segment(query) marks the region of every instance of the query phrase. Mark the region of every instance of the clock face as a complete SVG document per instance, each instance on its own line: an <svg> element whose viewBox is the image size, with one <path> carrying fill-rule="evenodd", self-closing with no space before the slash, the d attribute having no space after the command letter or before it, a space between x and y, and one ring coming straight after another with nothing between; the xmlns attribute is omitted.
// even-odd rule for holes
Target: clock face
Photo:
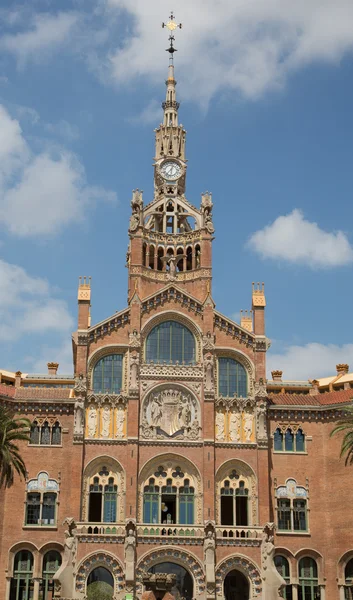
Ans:
<svg viewBox="0 0 353 600"><path fill-rule="evenodd" d="M165 161L162 165L160 169L162 175L165 179L170 180L175 180L180 177L182 171L181 167L177 162L173 161Z"/></svg>

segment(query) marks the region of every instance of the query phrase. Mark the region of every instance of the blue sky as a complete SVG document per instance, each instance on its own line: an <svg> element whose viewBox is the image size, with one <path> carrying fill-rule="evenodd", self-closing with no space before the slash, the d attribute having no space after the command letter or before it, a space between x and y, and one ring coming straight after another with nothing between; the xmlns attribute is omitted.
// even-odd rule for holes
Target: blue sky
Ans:
<svg viewBox="0 0 353 600"><path fill-rule="evenodd" d="M351 298L353 291L352 269L353 99L353 4L345 0L328 1L250 0L245 4L240 0L180 0L174 8L184 27L177 35L176 72L180 119L187 129L187 198L198 207L203 190L213 192L215 226L213 295L219 311L238 319L240 309L250 308L251 281L265 281L267 302L267 335L272 339L267 368L283 369L285 378L311 378L334 373L337 362L353 363ZM58 360L61 372L71 372L71 333L76 326L78 275L92 275L92 317L94 323L125 307L127 291L125 260L132 188L143 188L145 202L152 200L153 180L154 130L161 118L167 68L167 34L159 26L170 14L161 0L110 0L62 1L36 0L25 4L10 2L0 9L0 339L0 369L45 372L47 361Z"/></svg>

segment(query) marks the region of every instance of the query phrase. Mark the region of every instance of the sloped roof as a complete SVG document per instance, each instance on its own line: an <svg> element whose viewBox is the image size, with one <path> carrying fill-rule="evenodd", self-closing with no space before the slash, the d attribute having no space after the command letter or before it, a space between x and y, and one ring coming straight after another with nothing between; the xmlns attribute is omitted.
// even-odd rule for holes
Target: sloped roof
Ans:
<svg viewBox="0 0 353 600"><path fill-rule="evenodd" d="M290 393L286 394L274 394L270 393L269 397L272 404L278 406L306 406L310 407L315 406L325 406L343 404L347 404L353 400L353 389L346 390L342 390L312 395L310 394L294 394Z"/></svg>
<svg viewBox="0 0 353 600"><path fill-rule="evenodd" d="M16 400L66 400L72 397L73 390L69 388L50 388L22 387L18 387L15 392L15 396L14 396Z"/></svg>

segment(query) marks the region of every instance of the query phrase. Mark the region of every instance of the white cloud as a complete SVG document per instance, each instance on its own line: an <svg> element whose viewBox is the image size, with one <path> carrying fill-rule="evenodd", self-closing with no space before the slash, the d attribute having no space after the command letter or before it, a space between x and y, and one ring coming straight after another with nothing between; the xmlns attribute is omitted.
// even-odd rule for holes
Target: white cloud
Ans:
<svg viewBox="0 0 353 600"><path fill-rule="evenodd" d="M343 363L348 363L350 366L350 370L353 370L353 344L347 344L340 346L332 344L328 345L317 343L309 343L303 346L295 345L289 346L281 353L272 354L270 350L267 356L267 369L269 378L272 370L278 369L283 371L283 380L302 380L313 379L333 375L336 373L336 364Z"/></svg>
<svg viewBox="0 0 353 600"><path fill-rule="evenodd" d="M102 188L88 185L83 166L75 155L65 150L53 152L49 151L34 155L23 137L19 122L11 117L0 104L0 129L2 134L0 138L0 223L6 226L11 233L21 236L31 236L55 234L66 225L83 219L88 208L98 200L115 200L115 193Z"/></svg>
<svg viewBox="0 0 353 600"><path fill-rule="evenodd" d="M57 46L64 43L68 38L69 34L73 27L77 23L78 17L75 13L66 13L62 12L55 15L45 13L35 14L30 18L27 30L14 33L8 33L0 37L0 48L13 54L17 59L19 67L23 67L29 60L45 60L48 56L48 52Z"/></svg>
<svg viewBox="0 0 353 600"><path fill-rule="evenodd" d="M73 320L64 301L53 296L53 290L45 279L31 276L21 267L6 262L0 258L0 338L4 341L13 341L25 334L32 333L43 334L49 331L64 332L69 332L73 325Z"/></svg>
<svg viewBox="0 0 353 600"><path fill-rule="evenodd" d="M36 359L34 361L32 357L28 357L27 362L31 371L37 373L47 373L47 363L51 361L60 363L59 364L58 374L73 374L73 365L72 344L70 336L67 336L67 340L57 346L43 345L41 346Z"/></svg>
<svg viewBox="0 0 353 600"><path fill-rule="evenodd" d="M353 249L343 231L327 232L321 229L317 223L307 221L300 210L295 209L291 214L278 217L273 223L252 234L247 245L265 259L269 258L296 264L306 265L312 268L327 268L348 265L353 262Z"/></svg>
<svg viewBox="0 0 353 600"><path fill-rule="evenodd" d="M50 133L60 137L70 142L77 140L79 137L79 131L78 127L74 125L63 119L56 123L46 123L44 126L45 130Z"/></svg>
<svg viewBox="0 0 353 600"><path fill-rule="evenodd" d="M127 120L132 123L139 124L139 123L146 124L155 124L162 119L162 112L161 103L154 99L148 103L148 104L137 116L131 117Z"/></svg>
<svg viewBox="0 0 353 600"><path fill-rule="evenodd" d="M176 17L183 22L183 30L177 33L176 74L179 79L188 83L182 86L184 98L187 94L193 99L205 104L217 92L223 89L235 90L251 98L256 98L268 89L283 85L289 72L314 61L328 62L339 61L353 46L353 3L349 0L295 0L212 0L179 0ZM118 83L130 82L143 76L159 83L165 71L166 60L161 60L168 42L166 33L158 30L158 20L167 19L166 6L164 0L109 0L109 5L132 16L131 27L127 27L117 49L109 53L114 77Z"/></svg>

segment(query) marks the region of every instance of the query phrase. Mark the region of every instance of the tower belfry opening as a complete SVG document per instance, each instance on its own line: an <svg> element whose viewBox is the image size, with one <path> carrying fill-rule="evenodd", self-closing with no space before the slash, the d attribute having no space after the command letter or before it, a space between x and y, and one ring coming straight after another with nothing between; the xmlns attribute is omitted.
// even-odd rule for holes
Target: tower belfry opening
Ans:
<svg viewBox="0 0 353 600"><path fill-rule="evenodd" d="M214 229L212 218L212 195L207 192L202 195L199 210L185 196L187 167L186 150L186 131L179 121L179 103L177 99L173 57L176 51L173 32L182 26L176 24L172 13L169 22L162 26L169 29L169 61L165 100L162 102L163 116L162 121L155 131L154 180L153 200L144 206L141 190L133 191L132 208L129 231L130 239L128 255L129 279L129 299L137 292L142 300L150 290L149 281L160 282L162 288L169 280L175 280L186 288L191 286L193 294L204 300L211 291L212 244Z"/></svg>

